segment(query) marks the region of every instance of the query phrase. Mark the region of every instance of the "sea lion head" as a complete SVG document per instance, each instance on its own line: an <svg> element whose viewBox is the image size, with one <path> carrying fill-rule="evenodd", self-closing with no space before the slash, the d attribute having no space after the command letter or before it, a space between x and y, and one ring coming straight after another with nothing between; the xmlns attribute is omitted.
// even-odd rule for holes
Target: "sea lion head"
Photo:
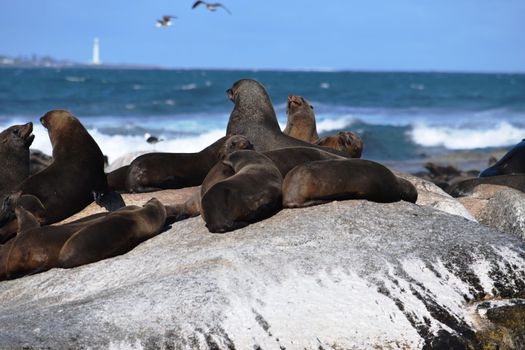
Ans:
<svg viewBox="0 0 525 350"><path fill-rule="evenodd" d="M41 123L48 131L49 136L54 150L59 140L63 139L65 137L72 137L70 130L71 130L71 125L80 124L77 118L76 118L69 112L65 110L51 110L39 119Z"/></svg>
<svg viewBox="0 0 525 350"><path fill-rule="evenodd" d="M33 126L32 122L21 125L14 125L8 128L0 133L0 141L4 147L6 147L10 150L25 148L28 150L33 141L35 136L32 134L33 130Z"/></svg>
<svg viewBox="0 0 525 350"><path fill-rule="evenodd" d="M238 150L253 150L254 148L253 144L245 136L239 135L232 135L225 140L223 145L219 151L218 155L221 160L231 153Z"/></svg>
<svg viewBox="0 0 525 350"><path fill-rule="evenodd" d="M234 83L231 88L227 90L227 96L235 105L231 115L227 128L227 134L244 134L248 126L253 129L254 125L264 125L264 129L276 132L281 132L277 119L270 97L263 85L256 80L248 79L243 79Z"/></svg>
<svg viewBox="0 0 525 350"><path fill-rule="evenodd" d="M299 111L308 113L312 113L313 109L313 106L309 104L307 100L304 97L300 96L293 95L289 95L288 97L287 106L287 115L291 115Z"/></svg>
<svg viewBox="0 0 525 350"><path fill-rule="evenodd" d="M346 131L338 132L339 141L342 145L342 149L345 149L355 157L360 157L362 153L363 146L363 142L361 138L356 134L352 132Z"/></svg>

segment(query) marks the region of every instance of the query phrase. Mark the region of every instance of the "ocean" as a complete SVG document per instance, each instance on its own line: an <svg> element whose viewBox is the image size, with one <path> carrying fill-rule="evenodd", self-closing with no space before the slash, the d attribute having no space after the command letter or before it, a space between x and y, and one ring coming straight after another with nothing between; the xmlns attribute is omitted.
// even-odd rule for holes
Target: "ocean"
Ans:
<svg viewBox="0 0 525 350"><path fill-rule="evenodd" d="M32 147L51 154L51 147L47 133L37 120L51 109L67 109L77 116L90 132L111 162L130 152L148 150L168 152L192 152L200 150L225 134L226 126L233 104L227 99L225 91L236 81L243 78L257 79L266 87L272 99L282 129L286 123L286 97L291 94L304 96L314 106L319 133L330 134L340 130L356 131L363 139L365 144L363 158L378 160L391 164L419 164L426 159L462 152L479 153L508 148L525 138L525 74L489 74L309 71L201 70L78 68L0 68L0 126L2 130L11 125L33 121L35 125L35 140ZM145 142L145 132L165 140L153 146Z"/></svg>

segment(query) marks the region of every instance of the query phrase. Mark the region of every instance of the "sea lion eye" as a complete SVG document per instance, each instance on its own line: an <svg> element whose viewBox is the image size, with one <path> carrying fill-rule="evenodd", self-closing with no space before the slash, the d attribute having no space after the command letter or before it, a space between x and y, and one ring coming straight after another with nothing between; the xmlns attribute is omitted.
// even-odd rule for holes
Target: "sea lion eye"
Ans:
<svg viewBox="0 0 525 350"><path fill-rule="evenodd" d="M12 133L14 134L18 134L19 130L19 129L16 128L15 130L14 128Z"/></svg>
<svg viewBox="0 0 525 350"><path fill-rule="evenodd" d="M314 107L311 105L310 106L310 107L313 111Z"/></svg>

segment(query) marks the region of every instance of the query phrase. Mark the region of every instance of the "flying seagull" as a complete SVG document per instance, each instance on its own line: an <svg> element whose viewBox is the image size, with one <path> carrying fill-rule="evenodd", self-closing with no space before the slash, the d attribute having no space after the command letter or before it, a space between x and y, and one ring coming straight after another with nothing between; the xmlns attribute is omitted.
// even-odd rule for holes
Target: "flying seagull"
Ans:
<svg viewBox="0 0 525 350"><path fill-rule="evenodd" d="M157 20L156 25L158 27L164 27L171 26L172 24L171 19L175 19L178 17L169 15L164 15L161 20Z"/></svg>
<svg viewBox="0 0 525 350"><path fill-rule="evenodd" d="M224 10L230 14L232 13L222 4L220 3L208 3L204 1L198 0L200 1L197 1L193 4L192 9L194 9L200 5L202 4L205 5L208 10L212 11L216 11L218 7L222 7Z"/></svg>

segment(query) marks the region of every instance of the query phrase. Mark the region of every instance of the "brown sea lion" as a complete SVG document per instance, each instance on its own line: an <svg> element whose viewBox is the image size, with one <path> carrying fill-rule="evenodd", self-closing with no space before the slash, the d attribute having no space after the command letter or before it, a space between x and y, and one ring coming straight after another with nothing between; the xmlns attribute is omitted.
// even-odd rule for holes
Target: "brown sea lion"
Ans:
<svg viewBox="0 0 525 350"><path fill-rule="evenodd" d="M360 159L345 159L343 160L325 160L312 162L296 167L288 173L283 182L283 207L293 208L320 204L335 200L354 199L365 199L377 202L386 203L404 200L414 203L417 199L417 190L411 183L394 175L390 170L378 163Z"/></svg>
<svg viewBox="0 0 525 350"><path fill-rule="evenodd" d="M272 161L284 178L288 172L296 166L319 160L338 159L347 159L323 150L307 147L289 147L265 152L261 152ZM203 183L200 192L182 204L170 205L167 206L169 221L171 223L191 217L200 215L200 203L201 195L217 182L232 176L235 174L234 169L230 166L219 161L210 171L209 175Z"/></svg>
<svg viewBox="0 0 525 350"><path fill-rule="evenodd" d="M283 132L285 134L297 139L310 143L316 143L319 138L316 127L316 120L312 105L302 96L289 95L287 102L287 124Z"/></svg>
<svg viewBox="0 0 525 350"><path fill-rule="evenodd" d="M108 193L106 177L104 170L104 161L102 153L94 140L76 117L66 110L54 110L45 114L41 119L42 125L47 128L53 149L53 163L40 172L28 178L16 188L23 195L33 195L41 201L45 208L45 214L40 223L47 225L60 221L80 211L93 201L94 197L102 202Z"/></svg>
<svg viewBox="0 0 525 350"><path fill-rule="evenodd" d="M201 213L209 232L226 232L240 228L271 215L280 209L282 176L271 160L256 151L241 150L232 153L214 167L209 173L202 185L203 190L201 200ZM230 171L224 170L229 167Z"/></svg>
<svg viewBox="0 0 525 350"><path fill-rule="evenodd" d="M227 127L227 134L231 134L242 135L248 138L253 145L256 151L261 152L288 147L309 147L321 149L348 158L351 156L346 153L315 145L296 139L281 132L272 103L268 94L265 89L259 82L249 79L244 79L236 82L227 92L228 97L235 105L231 113Z"/></svg>
<svg viewBox="0 0 525 350"><path fill-rule="evenodd" d="M452 185L446 190L451 196L456 197L461 197L470 195L478 185L485 184L490 184L504 186L518 190L525 193L525 175L521 174L517 174L513 175L501 175L467 179Z"/></svg>
<svg viewBox="0 0 525 350"><path fill-rule="evenodd" d="M0 133L0 195L10 194L19 184L29 176L30 172L30 153L29 148L34 139L33 130L33 124L30 122L23 125L13 125Z"/></svg>
<svg viewBox="0 0 525 350"><path fill-rule="evenodd" d="M94 262L126 253L142 242L160 233L166 222L166 211L164 205L154 197L142 207L134 206L128 206L110 213L106 216L93 222L88 222L86 227L74 233L65 243L60 251L58 258L58 267L69 268Z"/></svg>
<svg viewBox="0 0 525 350"><path fill-rule="evenodd" d="M347 153L353 158L358 158L362 155L363 143L360 137L355 133L348 131L342 131L335 135L319 138L316 127L316 119L313 106L302 96L288 95L287 114L287 124L283 133L290 136L303 141Z"/></svg>
<svg viewBox="0 0 525 350"><path fill-rule="evenodd" d="M348 153L353 158L360 158L362 153L363 147L363 142L361 138L356 134L352 132L348 131L341 131L335 135L323 137L316 141L315 144L325 147L331 148L343 152Z"/></svg>
<svg viewBox="0 0 525 350"><path fill-rule="evenodd" d="M100 213L63 225L41 226L37 219L28 211L21 207L16 208L18 227L17 236L0 247L0 280L11 279L47 270L56 267L68 268L90 263L125 253L132 249L141 242L159 233L165 223L166 213L163 205L157 199L152 199L142 207L133 206L125 207L110 213Z"/></svg>
<svg viewBox="0 0 525 350"><path fill-rule="evenodd" d="M253 147L249 142L245 143L245 138L237 140L237 135L223 137L201 151L196 153L150 153L142 155L133 160L127 169L124 167L116 170L108 174L108 181L112 189L120 191L135 192L145 192L154 191L162 189L174 189L200 185L208 172L216 162L224 158L224 156L234 150L245 149L249 149Z"/></svg>

